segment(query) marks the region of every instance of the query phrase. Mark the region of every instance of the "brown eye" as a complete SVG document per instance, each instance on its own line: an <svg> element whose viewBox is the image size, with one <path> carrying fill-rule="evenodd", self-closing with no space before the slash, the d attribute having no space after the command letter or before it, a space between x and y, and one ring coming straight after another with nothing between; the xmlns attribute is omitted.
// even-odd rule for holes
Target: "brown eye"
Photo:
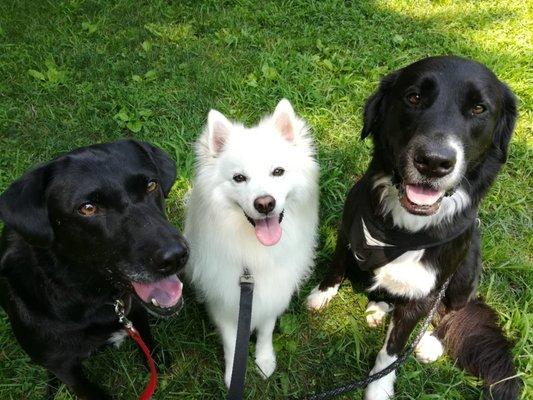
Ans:
<svg viewBox="0 0 533 400"><path fill-rule="evenodd" d="M97 208L94 204L90 203L83 203L78 209L78 213L83 216L88 217L92 216L97 212Z"/></svg>
<svg viewBox="0 0 533 400"><path fill-rule="evenodd" d="M149 181L147 185L147 189L146 189L148 193L154 192L158 187L158 183L156 181L152 180L150 181Z"/></svg>
<svg viewBox="0 0 533 400"><path fill-rule="evenodd" d="M238 183L244 182L248 179L242 174L236 174L233 176L233 180Z"/></svg>
<svg viewBox="0 0 533 400"><path fill-rule="evenodd" d="M412 93L407 96L407 100L408 100L410 104L414 105L418 105L420 103L421 97L420 99L420 94L416 93Z"/></svg>
<svg viewBox="0 0 533 400"><path fill-rule="evenodd" d="M478 104L471 108L471 110L472 114L477 115L482 114L486 109L483 105L479 104Z"/></svg>
<svg viewBox="0 0 533 400"><path fill-rule="evenodd" d="M285 170L283 168L279 167L275 169L274 169L272 173L273 176L282 176L284 174Z"/></svg>

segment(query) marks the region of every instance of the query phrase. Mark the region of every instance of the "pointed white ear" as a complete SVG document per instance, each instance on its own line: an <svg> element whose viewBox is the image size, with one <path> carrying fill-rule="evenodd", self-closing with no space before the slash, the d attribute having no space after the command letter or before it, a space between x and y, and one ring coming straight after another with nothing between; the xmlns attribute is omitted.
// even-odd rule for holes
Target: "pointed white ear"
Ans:
<svg viewBox="0 0 533 400"><path fill-rule="evenodd" d="M216 110L211 109L208 115L208 135L209 147L213 152L218 154L222 151L227 138L232 128L232 123L221 113Z"/></svg>
<svg viewBox="0 0 533 400"><path fill-rule="evenodd" d="M282 99L278 104L272 116L272 120L275 127L279 130L281 134L286 140L291 141L294 139L295 133L295 126L296 118L294 110L290 102L286 99Z"/></svg>

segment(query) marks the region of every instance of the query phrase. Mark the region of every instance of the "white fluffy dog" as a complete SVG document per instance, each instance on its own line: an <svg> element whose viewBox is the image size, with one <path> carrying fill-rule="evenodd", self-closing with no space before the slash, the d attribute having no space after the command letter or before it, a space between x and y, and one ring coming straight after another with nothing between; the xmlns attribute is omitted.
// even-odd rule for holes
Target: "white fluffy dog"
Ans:
<svg viewBox="0 0 533 400"><path fill-rule="evenodd" d="M304 121L296 116L290 102L284 99L278 104L273 114L264 118L258 125L251 128L230 121L218 111L210 110L206 128L196 144L197 168L192 190L188 202L185 230L191 249L186 275L207 307L208 312L221 333L225 358L225 383L230 385L236 337L240 292L239 280L245 266L252 274L255 281L251 329L257 332L255 361L264 378L269 377L275 370L276 358L272 342L273 331L277 319L285 310L298 287L309 274L313 263L318 221L318 168L312 139Z"/></svg>

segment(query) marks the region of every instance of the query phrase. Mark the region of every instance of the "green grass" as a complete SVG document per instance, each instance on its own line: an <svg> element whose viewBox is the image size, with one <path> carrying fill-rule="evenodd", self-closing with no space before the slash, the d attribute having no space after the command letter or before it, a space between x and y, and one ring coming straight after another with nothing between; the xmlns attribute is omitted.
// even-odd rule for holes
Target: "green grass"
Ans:
<svg viewBox="0 0 533 400"><path fill-rule="evenodd" d="M382 75L428 55L457 54L483 61L514 89L520 101L520 118L507 164L482 206L484 269L480 292L497 311L507 334L516 341L515 361L525 385L522 399L533 399L533 331L532 138L533 114L531 54L533 13L526 2L507 0L495 2L409 1L405 0L361 1L186 1L177 2L120 0L115 2L91 0L38 1L6 0L0 2L0 190L31 166L79 146L131 136L159 144L178 161L179 176L168 203L170 220L181 227L183 216L182 198L189 187L193 164L192 143L199 134L209 109L215 107L230 117L252 123L266 112L271 112L279 99L287 96L312 127L317 141L322 172L320 245L314 275L291 304L277 331L278 367L272 378L263 382L250 362L246 392L247 399L279 399L327 388L367 373L384 338L384 328L370 330L364 323L365 295L355 294L346 284L326 312L310 316L302 306L305 296L322 275L330 259L343 200L355 177L363 172L369 159L371 144L358 141L362 106ZM195 304L189 292L187 306L176 319L154 321L155 336L174 357L173 369L163 374L155 399L223 399L222 349L217 336L201 305ZM396 399L480 399L480 383L457 369L448 358L426 366L411 358L399 373ZM0 313L0 399L39 399L43 393L44 370L30 363L15 341L4 313ZM109 349L86 363L91 377L123 399L134 399L143 388L148 376L131 342L117 350ZM73 398L63 386L58 399ZM360 391L344 398L361 399Z"/></svg>

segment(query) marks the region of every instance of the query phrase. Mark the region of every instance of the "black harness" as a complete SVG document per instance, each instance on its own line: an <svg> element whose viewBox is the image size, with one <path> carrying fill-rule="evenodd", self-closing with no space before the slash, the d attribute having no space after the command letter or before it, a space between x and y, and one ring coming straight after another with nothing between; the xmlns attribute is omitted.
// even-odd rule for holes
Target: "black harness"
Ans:
<svg viewBox="0 0 533 400"><path fill-rule="evenodd" d="M380 209L376 206L377 202L372 193L371 180L366 174L352 189L350 193L352 200L349 204L351 214L343 222L343 232L348 240L354 256L358 262L359 268L365 271L370 271L383 266L389 263L408 251L427 249L447 243L461 235L472 227L477 217L476 209L467 209L466 214L454 219L453 224L447 224L446 230L437 227L433 227L417 232L411 232L394 226L390 218L385 219L375 211Z"/></svg>

